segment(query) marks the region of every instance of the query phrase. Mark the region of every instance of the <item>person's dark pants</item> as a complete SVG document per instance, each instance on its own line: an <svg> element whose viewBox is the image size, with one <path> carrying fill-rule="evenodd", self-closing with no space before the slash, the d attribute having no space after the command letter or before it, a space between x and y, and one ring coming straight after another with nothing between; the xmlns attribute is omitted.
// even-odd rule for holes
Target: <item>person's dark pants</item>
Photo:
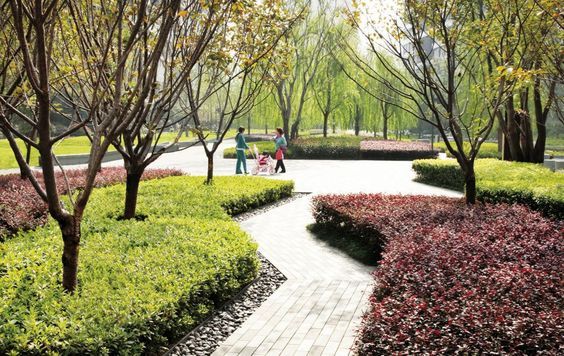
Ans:
<svg viewBox="0 0 564 356"><path fill-rule="evenodd" d="M285 166L283 160L277 160L277 163L275 168L275 172L278 172L278 169L281 168L281 173L285 173L286 171Z"/></svg>

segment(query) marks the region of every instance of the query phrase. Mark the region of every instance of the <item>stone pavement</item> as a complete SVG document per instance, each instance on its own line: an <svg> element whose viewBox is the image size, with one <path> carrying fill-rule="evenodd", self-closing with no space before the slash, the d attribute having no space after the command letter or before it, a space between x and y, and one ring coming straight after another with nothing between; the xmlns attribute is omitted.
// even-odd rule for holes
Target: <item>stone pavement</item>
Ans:
<svg viewBox="0 0 564 356"><path fill-rule="evenodd" d="M371 289L371 267L362 265L317 239L306 229L307 225L313 222L310 211L310 197L308 196L272 210L243 222L242 227L258 242L260 252L274 264L288 279L249 319L224 342L214 355L327 355L348 354L353 343L357 327Z"/></svg>

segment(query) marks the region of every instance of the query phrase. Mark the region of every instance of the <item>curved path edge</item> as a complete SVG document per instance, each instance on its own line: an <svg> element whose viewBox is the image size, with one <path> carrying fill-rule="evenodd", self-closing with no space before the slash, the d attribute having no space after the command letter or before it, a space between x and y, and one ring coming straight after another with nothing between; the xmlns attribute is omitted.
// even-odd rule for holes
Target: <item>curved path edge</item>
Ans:
<svg viewBox="0 0 564 356"><path fill-rule="evenodd" d="M311 196L306 196L251 218L241 223L242 228L250 234L259 244L259 251L289 279L269 298L215 351L212 355L350 355L356 333L373 284L371 274L373 268L355 261L342 252L331 247L314 237L305 227L313 222L310 209Z"/></svg>

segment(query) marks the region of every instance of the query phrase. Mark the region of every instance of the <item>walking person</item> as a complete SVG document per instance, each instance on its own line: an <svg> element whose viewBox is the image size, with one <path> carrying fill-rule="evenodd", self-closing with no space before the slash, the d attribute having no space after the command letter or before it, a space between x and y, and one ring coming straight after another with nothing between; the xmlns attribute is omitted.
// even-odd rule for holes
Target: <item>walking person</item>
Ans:
<svg viewBox="0 0 564 356"><path fill-rule="evenodd" d="M246 162L246 150L250 148L246 143L244 136L245 127L239 127L237 135L235 136L237 161L236 164L236 174L242 174L241 167L241 163L245 174L248 174Z"/></svg>
<svg viewBox="0 0 564 356"><path fill-rule="evenodd" d="M283 161L284 159L284 155L287 149L287 142L284 136L284 132L282 128L276 128L275 147L275 158L277 161L275 169L275 173L277 173L279 168L281 169L281 173L286 173L286 169Z"/></svg>

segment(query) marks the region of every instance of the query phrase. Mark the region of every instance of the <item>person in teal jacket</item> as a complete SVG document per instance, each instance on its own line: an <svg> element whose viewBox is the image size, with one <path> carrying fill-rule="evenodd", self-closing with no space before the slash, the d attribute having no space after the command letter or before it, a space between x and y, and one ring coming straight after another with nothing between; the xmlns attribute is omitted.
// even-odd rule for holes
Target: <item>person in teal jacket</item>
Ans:
<svg viewBox="0 0 564 356"><path fill-rule="evenodd" d="M237 135L235 136L236 146L237 161L236 166L236 174L242 174L241 167L241 163L245 174L248 174L247 170L246 161L246 149L249 149L249 147L246 143L243 133L244 133L245 129L244 127L239 127Z"/></svg>

